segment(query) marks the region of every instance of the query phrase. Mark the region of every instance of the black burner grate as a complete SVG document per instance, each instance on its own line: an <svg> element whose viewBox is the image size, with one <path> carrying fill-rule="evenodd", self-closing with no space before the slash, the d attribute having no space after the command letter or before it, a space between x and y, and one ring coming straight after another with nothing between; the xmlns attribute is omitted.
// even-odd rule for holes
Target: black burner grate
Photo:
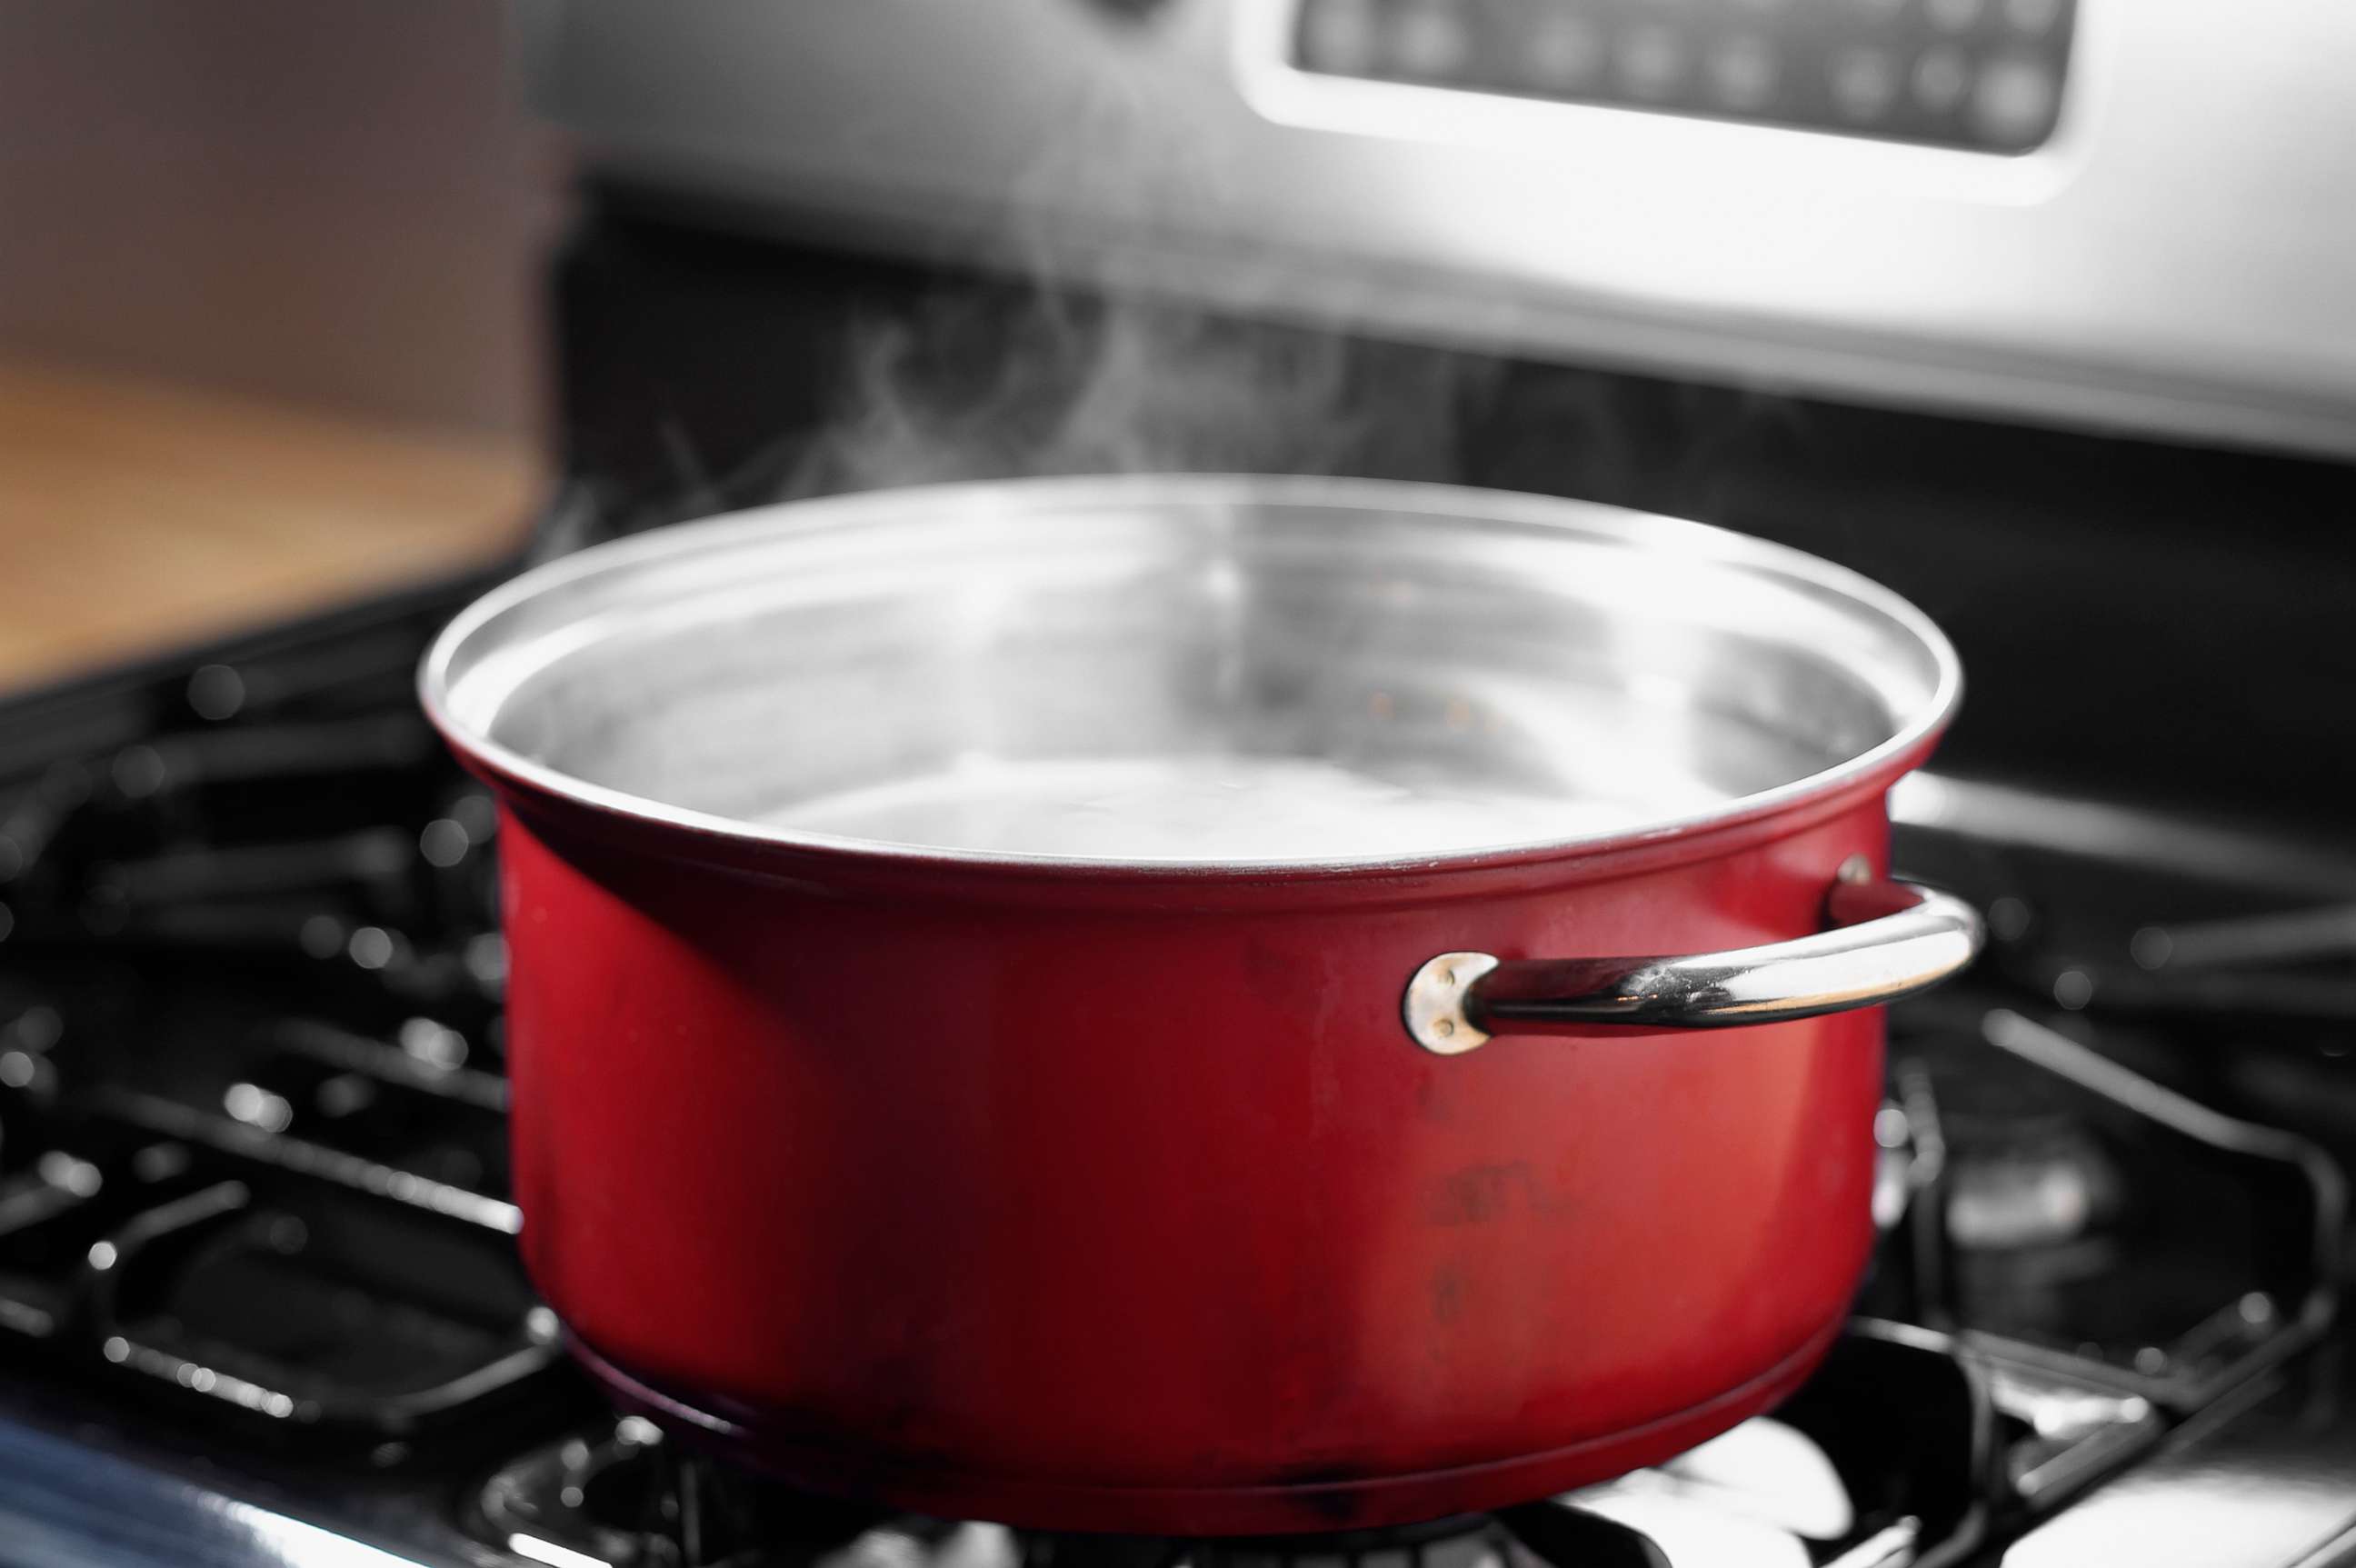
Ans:
<svg viewBox="0 0 2356 1568"><path fill-rule="evenodd" d="M2356 1421L2286 1409L2270 1378L2329 1323L2341 1217L2337 1172L2309 1144L2202 1109L2170 1031L2103 1012L2062 1017L2041 993L1951 992L1898 1013L1879 1212L1889 1228L1858 1317L1813 1380L1775 1412L1652 1471L1486 1517L1332 1538L1200 1541L1017 1533L991 1524L892 1517L799 1494L699 1457L598 1405L566 1365L517 1264L508 1174L492 811L436 747L408 695L416 652L465 588L26 703L0 717L0 1441L24 1475L0 1477L0 1520L70 1503L87 1520L144 1507L184 1531L281 1510L438 1562L584 1568L1556 1568L1725 1563L1935 1568L2043 1535L2069 1504L2122 1472L2155 1473L2213 1425L2254 1453L2356 1450ZM2006 898L2013 860L1916 834L1906 849L1987 900ZM2002 967L2049 990L2051 964L2022 946ZM2067 882L2036 883L2039 922Z"/></svg>

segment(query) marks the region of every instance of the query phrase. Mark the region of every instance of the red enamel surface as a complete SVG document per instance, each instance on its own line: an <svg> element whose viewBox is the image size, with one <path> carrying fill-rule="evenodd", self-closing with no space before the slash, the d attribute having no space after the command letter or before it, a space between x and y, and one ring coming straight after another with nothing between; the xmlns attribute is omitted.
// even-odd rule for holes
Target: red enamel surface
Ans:
<svg viewBox="0 0 2356 1568"><path fill-rule="evenodd" d="M614 816L500 777L518 1197L533 1278L626 1399L669 1413L701 1412L712 1435L808 1484L935 1510L1045 1527L1184 1533L1305 1530L1404 1520L1530 1498L1657 1459L1749 1415L1802 1378L1843 1314L1868 1254L1882 1021L1874 1012L1730 1031L1501 1039L1449 1059L1416 1048L1398 1018L1406 978L1434 952L1477 948L1508 957L1693 952L1815 930L1836 867L1852 854L1886 860L1885 787L1911 757L1843 792L1699 835L1424 873L1181 879L864 862L858 855L745 846Z"/></svg>

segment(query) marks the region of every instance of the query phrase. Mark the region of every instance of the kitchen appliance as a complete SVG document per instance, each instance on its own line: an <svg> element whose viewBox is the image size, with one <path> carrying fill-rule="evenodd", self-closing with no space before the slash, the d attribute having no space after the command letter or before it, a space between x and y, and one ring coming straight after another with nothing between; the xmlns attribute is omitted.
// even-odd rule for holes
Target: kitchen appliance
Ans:
<svg viewBox="0 0 2356 1568"><path fill-rule="evenodd" d="M501 800L517 1192L533 1280L617 1393L809 1486L1028 1526L1201 1536L1413 1522L1543 1496L1692 1447L1794 1387L1837 1332L1869 1249L1880 1019L1869 1010L1960 969L1979 940L1968 907L1884 881L1887 790L1943 728L1961 680L1944 639L1903 603L1819 561L1707 530L1544 499L1360 481L1146 477L895 489L684 526L540 567L483 599L438 640L420 681L428 714ZM1484 1030L1571 1036L1483 1053Z"/></svg>
<svg viewBox="0 0 2356 1568"><path fill-rule="evenodd" d="M1935 774L1899 793L1898 861L1992 910L1996 947L1973 975L1892 1009L1890 1069L1872 1121L1879 1244L1857 1311L1817 1369L1771 1417L1630 1477L1555 1498L1408 1528L1256 1541L1045 1535L841 1504L784 1487L615 1408L572 1369L554 1319L522 1290L505 1131L505 947L491 918L500 832L486 795L448 761L409 693L433 631L489 585L442 586L14 702L7 712L10 928L0 980L0 1563L130 1565L830 1565L1404 1561L1518 1568L1602 1563L2333 1563L2356 1543L2356 1422L2334 1318L2346 1216L2338 1160L2356 1139L2337 1077L2346 990L2328 969L2271 971L2280 946L2236 913L2308 904L2356 873L2336 843ZM2255 941L2237 968L2144 969L2159 932ZM1464 1195L1475 1208L1520 1196L1504 1176ZM2203 993L2232 980L2277 1005Z"/></svg>
<svg viewBox="0 0 2356 1568"><path fill-rule="evenodd" d="M2356 16L2292 0L2261 0L2226 11L2192 0L1089 0L781 7L726 0L683 18L643 0L579 16L542 0L519 13L542 102L617 176L787 229L922 254L988 255L1058 276L1297 319L1365 324L1509 354L1798 389L1814 394L2338 455L2356 448L2356 306L2346 283L2356 116L2331 65L2356 48Z"/></svg>
<svg viewBox="0 0 2356 1568"><path fill-rule="evenodd" d="M1989 952L1968 976L1890 1009L1865 1286L1818 1371L1765 1417L1617 1481L1412 1529L1219 1541L1011 1532L992 1522L888 1515L796 1492L631 1414L579 1377L511 1250L502 941L488 910L499 831L412 698L415 664L438 627L492 585L453 584L17 699L0 715L0 1563L2182 1563L2320 1565L2356 1557L2356 1418L2337 1307L2356 1110L2345 1080L2351 986L2328 912L2356 900L2346 553L2349 306L2331 242L2351 203L2331 68L2345 22L2313 7L2057 7L2026 56L2051 102L1990 142L1965 108L2010 5L1758 8L1778 63L1823 85L1754 123L1685 76L1658 101L1616 107L1672 57L1706 58L1682 30L1626 76L1561 90L1572 102L1408 80L1459 48L1429 7L1368 6L1382 59L1352 62L1350 26L1290 11L1168 1L918 6L550 7L519 14L547 103L580 134L583 219L551 275L564 479L532 553L851 483L880 483L867 436L919 428L946 455L930 478L1043 466L966 419L1001 383L1067 408L1098 360L1056 345L1182 341L1240 358L1251 397L1225 374L1155 381L1199 460L1449 478L1697 519L1794 544L1891 586L1953 636L1974 694L1933 771L1894 793L1892 866L1989 912ZM1065 175L1108 139L1075 94L1193 126L1186 169L1133 165L1109 190ZM1827 134L1842 54L1849 101L1962 48L1966 96L1951 110L1908 100L1901 135ZM1715 27L1736 14L1697 5L1589 11L1615 74L1621 26ZM1021 349L1009 383L930 378L969 341ZM1102 426L1048 421L1068 451L1103 452ZM1007 225L991 181L1023 174Z"/></svg>

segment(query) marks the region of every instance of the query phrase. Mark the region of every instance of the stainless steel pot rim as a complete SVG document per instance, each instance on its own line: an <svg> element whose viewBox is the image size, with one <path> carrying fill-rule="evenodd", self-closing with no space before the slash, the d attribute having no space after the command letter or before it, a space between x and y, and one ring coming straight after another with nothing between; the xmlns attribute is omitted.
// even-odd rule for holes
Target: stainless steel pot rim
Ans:
<svg viewBox="0 0 2356 1568"><path fill-rule="evenodd" d="M1697 521L1558 497L1445 484L1308 476L1136 474L972 481L879 489L773 505L671 526L594 546L524 571L473 602L438 634L421 663L416 686L424 713L456 749L495 772L557 799L651 827L778 850L921 865L1021 869L1184 879L1418 874L1607 850L1693 834L1776 813L1883 773L1941 733L1961 702L1961 660L1939 627L1906 599L1869 578L1803 552ZM453 711L453 671L468 640L508 610L579 580L693 553L722 552L748 540L857 528L918 505L933 510L996 510L1017 504L1072 510L1149 504L1303 506L1574 532L1687 554L1838 595L1901 627L1930 656L1938 673L1929 698L1883 741L1834 766L1772 789L1731 798L1704 810L1604 832L1492 845L1446 854L1187 862L948 849L804 831L694 811L586 780L519 753Z"/></svg>

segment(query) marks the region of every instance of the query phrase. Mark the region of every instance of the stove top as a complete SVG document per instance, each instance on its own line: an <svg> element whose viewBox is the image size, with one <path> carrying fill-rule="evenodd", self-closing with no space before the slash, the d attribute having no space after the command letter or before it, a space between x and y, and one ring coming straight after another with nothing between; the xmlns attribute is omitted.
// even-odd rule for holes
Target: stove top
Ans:
<svg viewBox="0 0 2356 1568"><path fill-rule="evenodd" d="M1654 1470L1492 1516L1333 1538L1195 1541L1014 1533L990 1523L903 1518L798 1494L717 1464L603 1404L571 1368L516 1262L507 1179L494 822L487 798L447 762L410 698L411 671L429 631L481 585L461 582L18 702L0 711L0 1564L651 1567L836 1563L861 1568L1583 1568L1583 1564L2318 1563L2356 1560L2356 1374L2333 1320L2346 1214L2337 1156L2356 1146L2356 1067L2344 1060L2356 1012L2356 851L1941 777L1901 798L1901 869L1967 893L1989 910L1997 940L1971 981L1894 1011L1877 1213L1885 1234L1854 1321L1818 1374L1783 1408Z"/></svg>

